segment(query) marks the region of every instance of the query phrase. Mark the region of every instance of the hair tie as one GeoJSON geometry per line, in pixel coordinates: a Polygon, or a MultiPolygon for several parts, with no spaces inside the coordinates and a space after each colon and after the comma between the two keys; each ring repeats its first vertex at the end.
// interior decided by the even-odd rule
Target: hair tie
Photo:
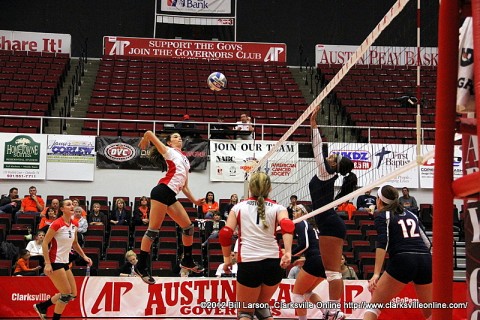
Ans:
{"type": "Polygon", "coordinates": [[[389,199],[384,196],[383,196],[382,192],[383,186],[381,186],[378,191],[377,194],[381,201],[387,204],[390,204],[394,202],[396,200],[393,200],[389,199]]]}

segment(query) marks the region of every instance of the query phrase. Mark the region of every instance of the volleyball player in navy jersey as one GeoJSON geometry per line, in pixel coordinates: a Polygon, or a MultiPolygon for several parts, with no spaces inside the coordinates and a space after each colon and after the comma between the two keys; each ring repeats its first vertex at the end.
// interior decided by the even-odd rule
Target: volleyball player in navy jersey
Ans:
{"type": "MultiPolygon", "coordinates": [[[[321,300],[319,296],[312,291],[326,278],[325,272],[320,255],[318,240],[319,238],[317,229],[313,227],[310,221],[304,220],[295,224],[295,234],[297,238],[297,245],[292,250],[292,257],[299,257],[304,254],[305,261],[297,276],[292,292],[292,301],[298,303],[308,301],[315,304],[321,300]]],[[[301,203],[294,208],[293,214],[294,220],[308,213],[306,209],[301,203]]],[[[298,320],[307,320],[307,309],[297,309],[298,320]]]]}
{"type": "Polygon", "coordinates": [[[159,234],[159,230],[167,213],[182,229],[182,240],[184,247],[183,258],[180,263],[180,267],[198,273],[202,272],[203,268],[194,261],[192,255],[192,250],[194,230],[194,226],[182,204],[175,198],[181,190],[189,200],[200,207],[206,199],[202,198],[198,199],[193,196],[188,186],[188,175],[190,168],[190,164],[188,158],[181,152],[182,144],[182,139],[179,133],[172,133],[167,136],[166,140],[167,146],[162,143],[152,131],[147,131],[143,137],[139,144],[140,148],[147,149],[151,142],[154,147],[151,151],[151,158],[159,157],[166,161],[167,169],[167,173],[151,191],[151,204],[149,222],[148,228],[141,242],[141,249],[135,271],[142,279],[145,283],[154,284],[155,280],[151,277],[150,272],[147,266],[152,244],[159,234]]]}
{"type": "MultiPolygon", "coordinates": [[[[346,235],[346,227],[344,222],[337,214],[334,209],[330,209],[315,216],[315,220],[320,233],[319,240],[319,246],[323,264],[329,286],[329,295],[330,305],[339,307],[326,310],[324,319],[335,320],[345,319],[344,313],[340,311],[340,302],[343,292],[343,283],[340,263],[343,250],[343,242],[346,235]]],[[[312,178],[309,184],[309,189],[312,202],[312,209],[316,210],[330,203],[334,200],[334,185],[339,173],[344,176],[351,174],[354,179],[352,171],[354,165],[351,160],[340,155],[333,154],[329,156],[323,154],[322,150],[323,144],[316,120],[318,110],[311,114],[310,120],[312,135],[312,144],[314,156],[318,170],[317,174],[312,178]]],[[[347,183],[352,180],[344,179],[341,191],[343,196],[355,190],[356,183],[347,183]]]]}
{"type": "MultiPolygon", "coordinates": [[[[427,303],[432,302],[432,259],[430,250],[431,244],[425,233],[417,216],[400,205],[398,190],[392,186],[386,185],[378,190],[376,203],[379,212],[375,219],[375,227],[378,233],[374,274],[369,281],[369,289],[372,293],[371,303],[386,303],[395,297],[408,282],[413,282],[420,303],[427,303]],[[380,276],[385,257],[388,251],[389,259],[385,272],[380,276]]],[[[363,320],[376,320],[382,310],[377,309],[366,309],[363,320]]],[[[424,308],[421,310],[426,319],[431,319],[431,309],[424,308]]]]}
{"type": "Polygon", "coordinates": [[[33,307],[41,319],[46,319],[47,310],[50,306],[55,305],[53,320],[59,320],[66,306],[77,294],[77,286],[72,272],[69,266],[69,255],[72,247],[87,263],[90,267],[93,264],[90,258],[86,256],[77,240],[77,223],[72,221],[74,213],[74,205],[70,199],[66,199],[61,201],[57,218],[49,227],[42,244],[45,262],[44,273],[50,278],[58,292],[48,300],[34,305],[33,307]]]}

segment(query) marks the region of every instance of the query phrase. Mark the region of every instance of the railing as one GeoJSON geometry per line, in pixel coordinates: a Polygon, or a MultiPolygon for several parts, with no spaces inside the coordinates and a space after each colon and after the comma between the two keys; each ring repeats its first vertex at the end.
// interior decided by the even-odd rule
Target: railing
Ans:
{"type": "MultiPolygon", "coordinates": [[[[44,123],[49,120],[59,120],[63,125],[60,130],[59,134],[67,134],[68,127],[74,122],[85,121],[96,121],[96,136],[100,135],[101,127],[101,122],[130,123],[143,123],[152,124],[152,132],[158,132],[167,131],[171,133],[176,124],[184,124],[187,122],[179,121],[145,120],[129,119],[118,119],[63,117],[41,116],[7,115],[0,115],[0,119],[12,119],[16,118],[23,119],[37,119],[39,122],[38,133],[45,133],[45,128],[44,123]],[[164,125],[171,124],[170,127],[164,125]]],[[[398,137],[402,136],[399,132],[406,131],[415,131],[416,129],[412,127],[392,127],[354,126],[337,126],[319,125],[320,128],[334,128],[337,133],[340,129],[341,135],[336,134],[334,138],[327,141],[332,142],[352,142],[347,140],[348,130],[365,130],[369,133],[367,141],[360,141],[363,143],[370,143],[372,138],[372,130],[395,130],[399,133],[398,137]]],[[[289,124],[269,124],[253,123],[255,139],[266,140],[271,139],[271,135],[267,132],[267,128],[285,128],[285,132],[292,126],[289,124]]],[[[188,124],[193,124],[198,128],[198,132],[206,135],[210,137],[214,125],[218,125],[218,122],[201,122],[189,121],[188,124]]],[[[435,128],[421,128],[421,141],[425,141],[424,137],[427,131],[435,131],[435,128]]],[[[224,125],[234,127],[237,123],[221,123],[224,125]]],[[[310,128],[310,125],[302,125],[298,128],[310,128]]],[[[311,135],[307,130],[307,136],[311,135]]],[[[121,125],[118,130],[122,131],[121,125]]],[[[0,132],[3,132],[1,126],[0,132]]],[[[4,128],[9,126],[3,126],[4,128]]]]}

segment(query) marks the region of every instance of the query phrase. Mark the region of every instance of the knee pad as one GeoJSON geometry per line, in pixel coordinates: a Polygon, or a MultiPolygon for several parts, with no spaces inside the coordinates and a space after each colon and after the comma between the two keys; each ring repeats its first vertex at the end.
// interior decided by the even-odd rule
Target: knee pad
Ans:
{"type": "Polygon", "coordinates": [[[146,233],[145,231],[144,237],[146,237],[152,240],[153,242],[157,238],[159,234],[159,230],[155,230],[147,229],[146,233]]]}
{"type": "Polygon", "coordinates": [[[270,308],[256,308],[255,311],[255,316],[259,319],[257,320],[262,320],[267,319],[272,316],[270,308]]]}
{"type": "Polygon", "coordinates": [[[325,271],[327,281],[330,282],[330,281],[342,279],[342,274],[340,272],[332,271],[325,271]]]}
{"type": "Polygon", "coordinates": [[[379,309],[373,309],[369,308],[365,310],[365,313],[370,312],[370,313],[374,313],[377,317],[378,319],[379,314],[380,316],[381,310],[379,309]]]}
{"type": "Polygon", "coordinates": [[[58,300],[60,303],[67,304],[72,300],[73,296],[70,294],[61,294],[59,300],[58,300]]]}
{"type": "Polygon", "coordinates": [[[305,301],[310,301],[310,298],[313,294],[313,292],[308,292],[303,295],[305,301]]]}
{"type": "Polygon", "coordinates": [[[183,235],[189,236],[193,236],[194,234],[194,225],[193,223],[191,224],[187,227],[186,228],[182,228],[182,231],[183,235]]]}
{"type": "Polygon", "coordinates": [[[303,296],[300,294],[292,293],[292,296],[291,297],[293,302],[297,303],[301,303],[305,301],[304,296],[303,296]]]}
{"type": "Polygon", "coordinates": [[[248,319],[253,319],[253,314],[248,312],[243,312],[243,311],[239,313],[238,316],[239,319],[245,317],[250,318],[248,319]]]}

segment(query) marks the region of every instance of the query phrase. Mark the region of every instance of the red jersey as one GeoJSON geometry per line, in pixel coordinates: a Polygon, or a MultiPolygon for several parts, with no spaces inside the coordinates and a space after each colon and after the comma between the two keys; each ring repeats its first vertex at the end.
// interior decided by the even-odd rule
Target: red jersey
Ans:
{"type": "Polygon", "coordinates": [[[190,169],[190,164],[188,158],[181,152],[173,148],[168,147],[166,153],[162,155],[165,159],[168,167],[167,173],[165,177],[159,180],[159,184],[164,184],[166,185],[177,194],[182,190],[186,182],[188,173],[190,169]]]}

